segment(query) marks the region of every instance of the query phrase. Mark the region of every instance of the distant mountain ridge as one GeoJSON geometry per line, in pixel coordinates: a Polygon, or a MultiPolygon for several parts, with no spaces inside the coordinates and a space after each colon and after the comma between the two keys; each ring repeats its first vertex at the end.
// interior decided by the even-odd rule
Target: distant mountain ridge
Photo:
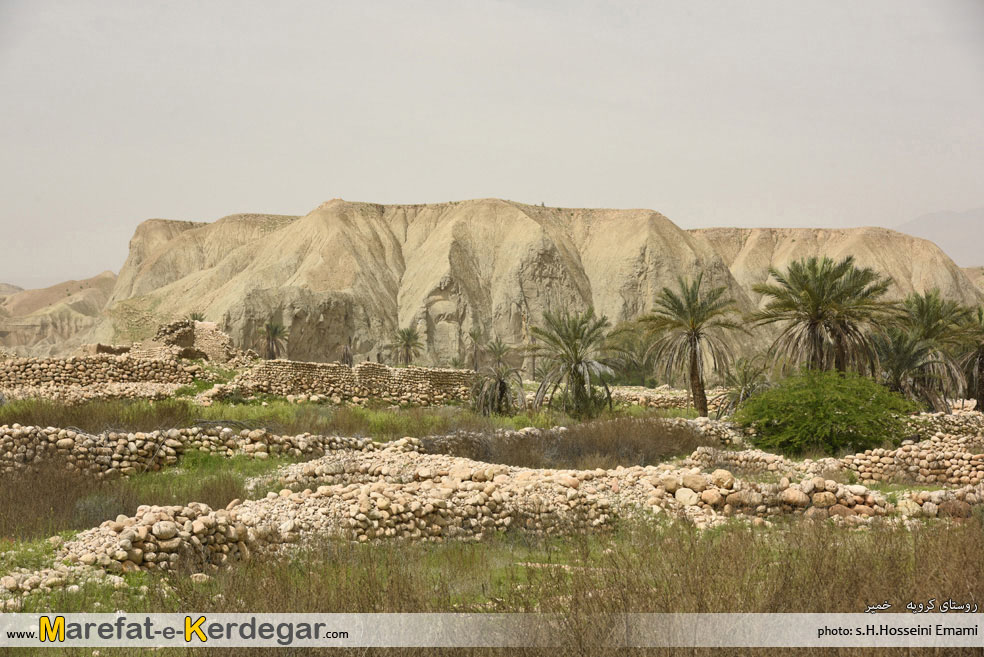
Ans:
{"type": "Polygon", "coordinates": [[[984,207],[961,212],[941,212],[924,215],[897,227],[898,231],[933,241],[961,267],[975,267],[984,266],[984,207]]]}
{"type": "Polygon", "coordinates": [[[725,286],[741,310],[753,310],[759,301],[750,288],[765,280],[769,266],[783,267],[794,259],[810,255],[853,256],[893,278],[893,297],[936,287],[964,303],[982,303],[984,294],[952,260],[932,243],[885,229],[681,229],[660,213],[647,209],[623,210],[539,207],[498,199],[414,205],[383,205],[334,199],[302,217],[258,214],[232,215],[211,223],[154,219],[139,224],[131,240],[128,258],[114,281],[103,280],[104,304],[85,320],[53,322],[41,318],[65,312],[53,301],[23,314],[24,300],[0,319],[0,344],[23,352],[64,353],[85,342],[130,342],[150,337],[158,325],[197,311],[214,321],[241,346],[254,346],[268,320],[281,323],[289,330],[287,357],[304,360],[335,360],[349,342],[357,360],[383,355],[397,327],[416,326],[425,346],[424,363],[444,363],[467,350],[469,330],[476,326],[513,344],[526,344],[530,325],[539,323],[545,310],[589,307],[617,322],[646,314],[663,286],[675,287],[677,276],[705,275],[706,285],[725,286]]]}

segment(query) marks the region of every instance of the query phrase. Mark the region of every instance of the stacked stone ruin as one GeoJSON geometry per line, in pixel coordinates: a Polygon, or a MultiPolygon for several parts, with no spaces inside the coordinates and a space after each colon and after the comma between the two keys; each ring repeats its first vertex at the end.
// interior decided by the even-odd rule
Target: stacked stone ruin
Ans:
{"type": "Polygon", "coordinates": [[[126,398],[163,398],[171,395],[181,385],[189,384],[201,370],[199,366],[181,361],[175,358],[151,359],[139,358],[127,355],[110,355],[80,356],[65,359],[51,358],[13,358],[0,361],[0,393],[8,399],[40,397],[74,403],[91,399],[126,398]]]}
{"type": "Polygon", "coordinates": [[[238,393],[248,396],[265,394],[286,397],[317,395],[338,404],[344,401],[360,402],[370,398],[379,399],[397,404],[434,405],[450,402],[468,401],[475,374],[467,370],[420,368],[416,367],[394,368],[377,363],[365,362],[352,367],[338,363],[313,363],[279,360],[261,362],[248,371],[238,376],[228,385],[216,390],[216,396],[238,393]]]}

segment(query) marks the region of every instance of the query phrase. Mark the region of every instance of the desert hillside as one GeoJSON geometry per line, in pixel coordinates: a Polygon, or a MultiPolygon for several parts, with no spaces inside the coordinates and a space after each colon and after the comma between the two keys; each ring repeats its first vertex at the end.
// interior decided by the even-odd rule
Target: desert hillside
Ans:
{"type": "Polygon", "coordinates": [[[963,271],[968,278],[980,289],[984,292],[984,267],[970,267],[968,268],[963,268],[963,271]]]}
{"type": "Polygon", "coordinates": [[[593,306],[616,321],[636,316],[647,310],[656,291],[679,275],[705,271],[712,284],[726,285],[743,304],[749,303],[722,261],[704,241],[695,238],[651,210],[592,210],[545,208],[492,199],[456,203],[398,206],[329,201],[302,218],[237,214],[212,224],[143,223],[137,230],[110,301],[107,316],[93,337],[105,341],[140,339],[162,319],[200,311],[218,323],[240,344],[252,344],[268,319],[283,323],[290,331],[288,350],[291,359],[334,359],[351,337],[356,355],[373,357],[384,348],[395,328],[415,324],[425,339],[430,361],[445,362],[465,348],[467,332],[474,326],[489,327],[505,339],[523,342],[528,318],[538,319],[547,308],[593,306]]]}
{"type": "Polygon", "coordinates": [[[41,289],[15,291],[6,296],[0,295],[0,345],[18,352],[40,354],[62,353],[77,346],[80,338],[94,327],[100,318],[116,282],[116,275],[109,270],[89,279],[68,281],[41,289]]]}
{"type": "Polygon", "coordinates": [[[332,200],[303,217],[256,214],[231,215],[212,223],[148,220],[138,226],[131,241],[129,255],[115,281],[111,274],[36,291],[17,292],[0,303],[0,345],[37,353],[64,353],[85,342],[126,343],[149,337],[159,324],[197,312],[218,323],[240,346],[254,346],[266,321],[279,322],[289,329],[288,357],[303,360],[335,360],[350,340],[357,361],[383,353],[396,327],[416,326],[427,348],[422,363],[444,363],[467,350],[469,330],[476,326],[490,329],[509,342],[526,343],[530,321],[537,322],[547,309],[593,306],[615,322],[636,317],[648,310],[660,288],[703,271],[709,285],[725,285],[744,311],[758,302],[750,287],[766,279],[769,266],[783,267],[794,259],[810,255],[853,256],[893,278],[895,296],[936,287],[964,303],[979,303],[984,294],[935,244],[888,230],[682,229],[655,211],[549,208],[493,199],[422,205],[383,205],[332,200]]]}
{"type": "Polygon", "coordinates": [[[707,241],[728,265],[737,282],[752,296],[751,286],[767,281],[769,266],[782,270],[792,261],[809,256],[827,256],[837,259],[853,255],[860,266],[870,267],[890,277],[893,282],[892,296],[900,298],[913,292],[939,288],[946,296],[968,304],[978,304],[982,298],[981,290],[971,283],[966,274],[935,243],[887,229],[874,227],[851,229],[801,229],[767,228],[757,229],[717,228],[692,230],[693,234],[707,241]]]}
{"type": "Polygon", "coordinates": [[[896,230],[915,236],[931,240],[938,245],[961,267],[976,267],[984,265],[984,253],[981,246],[984,242],[984,207],[961,212],[941,212],[924,215],[901,225],[896,230]]]}
{"type": "Polygon", "coordinates": [[[22,291],[23,288],[10,284],[0,283],[0,298],[14,294],[18,292],[22,291]]]}

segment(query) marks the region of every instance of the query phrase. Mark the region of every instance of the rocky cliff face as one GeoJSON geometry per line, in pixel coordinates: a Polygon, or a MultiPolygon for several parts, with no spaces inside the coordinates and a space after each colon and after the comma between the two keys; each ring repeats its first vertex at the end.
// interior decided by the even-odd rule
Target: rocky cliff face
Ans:
{"type": "MultiPolygon", "coordinates": [[[[545,309],[593,307],[616,323],[647,312],[660,288],[703,271],[708,285],[725,285],[744,311],[757,304],[750,287],[766,279],[768,267],[809,255],[854,256],[894,278],[897,295],[935,287],[967,303],[978,303],[984,294],[933,244],[881,229],[837,230],[753,230],[719,229],[685,231],[651,210],[593,210],[537,207],[495,199],[425,205],[390,205],[329,201],[303,217],[235,214],[210,224],[153,220],[140,224],[131,242],[129,255],[96,322],[78,328],[71,342],[127,342],[150,338],[158,325],[199,311],[233,337],[239,347],[255,346],[266,321],[280,322],[289,329],[288,357],[299,360],[335,360],[350,340],[357,361],[382,355],[396,327],[416,326],[428,349],[423,363],[441,364],[466,351],[468,330],[478,325],[515,344],[526,343],[530,323],[538,323],[545,309]]],[[[19,344],[38,344],[29,336],[18,336],[19,344]]]]}

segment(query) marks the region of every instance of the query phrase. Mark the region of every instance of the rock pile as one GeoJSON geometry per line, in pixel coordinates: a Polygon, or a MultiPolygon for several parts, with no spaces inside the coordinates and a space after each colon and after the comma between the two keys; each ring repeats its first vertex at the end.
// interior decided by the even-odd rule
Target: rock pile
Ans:
{"type": "Polygon", "coordinates": [[[216,567],[249,557],[251,539],[245,525],[238,519],[235,507],[238,501],[233,501],[228,508],[214,511],[205,504],[193,503],[186,506],[141,506],[134,517],[118,516],[115,520],[103,522],[99,527],[83,532],[67,543],[61,556],[69,561],[88,566],[97,566],[110,572],[130,572],[138,570],[169,570],[181,563],[185,567],[200,571],[212,566],[216,567]]]}
{"type": "Polygon", "coordinates": [[[259,394],[305,396],[316,395],[337,404],[346,401],[358,403],[369,398],[380,399],[396,404],[433,405],[453,401],[468,401],[475,373],[464,370],[420,368],[416,367],[392,368],[378,363],[364,362],[352,367],[338,363],[312,363],[278,360],[260,362],[248,371],[236,377],[229,385],[215,388],[214,397],[220,397],[236,393],[248,396],[259,394]]]}
{"type": "Polygon", "coordinates": [[[917,443],[906,441],[896,450],[877,449],[846,457],[842,461],[847,469],[853,470],[862,482],[889,481],[911,481],[922,484],[931,483],[950,485],[974,485],[984,480],[984,444],[979,436],[962,436],[940,433],[931,438],[917,443]]]}
{"type": "Polygon", "coordinates": [[[900,514],[905,516],[968,518],[972,515],[972,507],[984,502],[984,483],[976,486],[965,486],[958,489],[928,491],[924,490],[907,492],[896,508],[900,514]]]}
{"type": "Polygon", "coordinates": [[[843,471],[843,464],[841,460],[830,458],[817,460],[807,459],[799,461],[784,458],[783,456],[756,449],[748,449],[740,451],[724,450],[702,445],[687,459],[686,464],[706,468],[719,466],[732,468],[747,473],[768,472],[793,476],[831,474],[843,471]]]}
{"type": "Polygon", "coordinates": [[[184,364],[175,359],[142,359],[129,356],[102,355],[90,357],[74,357],[65,359],[47,358],[19,358],[9,359],[0,363],[0,387],[5,388],[40,386],[86,386],[120,382],[150,382],[180,384],[191,383],[198,366],[184,364]]]}

